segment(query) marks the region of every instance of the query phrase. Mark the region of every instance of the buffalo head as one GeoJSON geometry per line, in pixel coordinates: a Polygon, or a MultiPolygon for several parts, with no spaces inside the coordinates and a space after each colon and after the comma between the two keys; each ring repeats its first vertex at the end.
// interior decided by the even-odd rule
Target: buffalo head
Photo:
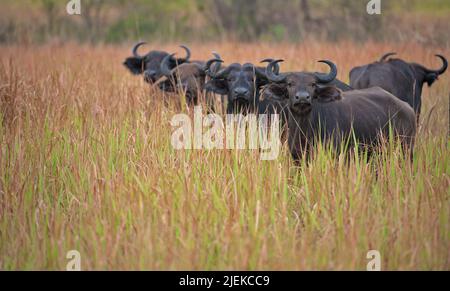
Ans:
{"type": "Polygon", "coordinates": [[[319,73],[297,72],[278,75],[274,69],[277,64],[283,60],[276,60],[271,62],[270,62],[266,69],[266,73],[267,77],[271,83],[270,89],[276,94],[289,100],[288,102],[290,109],[293,113],[306,114],[310,112],[314,102],[329,102],[340,99],[341,91],[329,83],[334,81],[337,75],[337,69],[335,64],[330,61],[324,60],[318,61],[327,64],[331,69],[328,74],[319,73]]]}
{"type": "Polygon", "coordinates": [[[426,82],[428,86],[430,86],[437,80],[438,80],[439,75],[443,74],[447,69],[448,65],[448,62],[444,56],[438,54],[434,56],[438,57],[441,60],[443,64],[442,64],[441,68],[437,69],[438,70],[429,69],[425,67],[422,65],[415,63],[410,63],[411,65],[414,69],[417,81],[422,83],[426,82]]]}
{"type": "MultiPolygon", "coordinates": [[[[175,59],[175,54],[171,54],[166,56],[161,63],[160,70],[161,70],[161,74],[167,78],[165,81],[159,84],[160,89],[167,92],[175,92],[182,93],[186,96],[188,104],[196,104],[199,93],[203,91],[205,83],[206,74],[205,69],[205,65],[201,62],[184,63],[176,67],[172,68],[171,64],[171,60],[175,59]]],[[[219,63],[211,69],[215,72],[220,69],[220,63],[219,63]]],[[[214,53],[214,56],[219,59],[221,58],[218,54],[214,53]]]]}
{"type": "MultiPolygon", "coordinates": [[[[221,59],[216,58],[208,61],[205,67],[205,70],[210,78],[210,80],[206,83],[205,88],[218,94],[223,95],[227,95],[228,99],[228,107],[227,112],[239,111],[243,109],[256,109],[259,102],[259,89],[268,83],[264,68],[254,66],[253,64],[247,63],[244,64],[234,63],[217,72],[214,72],[208,68],[215,62],[223,63],[221,59]]],[[[266,62],[269,60],[265,60],[262,62],[266,62]]]]}
{"type": "MultiPolygon", "coordinates": [[[[154,50],[149,52],[145,55],[141,56],[137,52],[140,46],[147,44],[144,42],[139,42],[133,47],[132,52],[133,56],[126,59],[123,64],[130,70],[130,72],[136,75],[143,74],[146,82],[153,83],[161,77],[162,73],[160,69],[161,63],[165,57],[169,55],[167,52],[154,50]]],[[[186,52],[186,58],[175,58],[172,56],[169,60],[169,67],[173,68],[180,64],[188,62],[191,54],[189,48],[183,45],[179,47],[182,47],[186,52]]]]}

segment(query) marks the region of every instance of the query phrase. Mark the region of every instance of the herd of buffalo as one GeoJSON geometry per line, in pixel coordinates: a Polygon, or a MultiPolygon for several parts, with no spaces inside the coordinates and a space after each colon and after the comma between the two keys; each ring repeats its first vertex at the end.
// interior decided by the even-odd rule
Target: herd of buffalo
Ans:
{"type": "Polygon", "coordinates": [[[227,114],[239,113],[272,114],[279,114],[283,127],[287,132],[289,148],[294,159],[299,159],[303,154],[308,152],[318,139],[331,142],[336,149],[341,148],[343,142],[352,144],[354,140],[371,148],[379,143],[383,136],[393,136],[399,139],[411,157],[415,138],[417,122],[421,109],[421,95],[424,82],[431,86],[446,70],[449,64],[443,55],[436,55],[443,63],[441,68],[433,70],[416,63],[409,63],[397,58],[391,58],[396,53],[387,53],[374,63],[353,68],[350,72],[350,86],[337,79],[337,66],[329,60],[318,61],[329,66],[329,73],[308,72],[304,71],[280,72],[280,64],[283,60],[265,59],[260,63],[268,63],[268,66],[256,66],[250,63],[233,63],[227,66],[222,65],[223,61],[217,53],[213,53],[214,58],[204,61],[190,59],[191,53],[188,47],[181,46],[186,52],[185,58],[176,58],[174,54],[162,51],[151,51],[144,55],[138,53],[138,48],[146,43],[140,42],[135,45],[132,50],[133,55],[125,60],[124,65],[134,74],[143,76],[145,81],[156,86],[163,91],[183,93],[188,105],[196,105],[205,96],[209,110],[214,110],[214,93],[227,97],[227,114]]]}

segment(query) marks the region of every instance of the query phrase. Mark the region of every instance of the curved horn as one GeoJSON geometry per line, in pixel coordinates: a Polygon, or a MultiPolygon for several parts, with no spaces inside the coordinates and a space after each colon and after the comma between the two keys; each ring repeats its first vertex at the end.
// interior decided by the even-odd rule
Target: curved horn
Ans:
{"type": "Polygon", "coordinates": [[[219,59],[215,58],[213,59],[211,59],[207,61],[204,67],[204,71],[206,72],[209,77],[213,77],[213,73],[212,73],[210,68],[212,64],[216,62],[223,63],[223,61],[219,59]]]}
{"type": "MultiPolygon", "coordinates": [[[[227,77],[232,68],[233,67],[229,66],[215,73],[213,73],[211,77],[217,79],[223,79],[227,77]]],[[[220,61],[221,63],[224,61],[220,61]]]]}
{"type": "Polygon", "coordinates": [[[185,62],[188,62],[189,61],[191,56],[191,52],[189,48],[188,47],[184,45],[180,45],[180,47],[184,49],[186,52],[186,57],[184,58],[185,62]]]}
{"type": "Polygon", "coordinates": [[[430,72],[435,73],[439,75],[443,74],[447,69],[448,67],[448,63],[447,59],[444,56],[437,54],[435,56],[441,59],[443,63],[442,67],[441,68],[437,70],[434,70],[426,69],[430,72]]]}
{"type": "Polygon", "coordinates": [[[144,42],[138,42],[132,49],[132,53],[134,57],[138,58],[142,58],[142,56],[140,56],[137,52],[140,46],[141,46],[143,45],[148,43],[144,42]]]}
{"type": "Polygon", "coordinates": [[[387,61],[385,60],[389,57],[398,54],[395,52],[391,52],[384,54],[379,60],[379,62],[382,62],[387,61]]]}
{"type": "Polygon", "coordinates": [[[275,70],[277,69],[278,65],[279,62],[283,62],[283,60],[279,59],[281,60],[272,60],[267,67],[265,73],[266,73],[266,77],[272,82],[279,83],[284,82],[286,78],[285,74],[284,76],[282,75],[280,76],[277,71],[276,73],[275,70]]]}
{"type": "Polygon", "coordinates": [[[169,61],[174,58],[175,53],[165,56],[161,63],[160,68],[162,75],[163,75],[169,78],[172,76],[172,71],[169,66],[169,61]]]}
{"type": "Polygon", "coordinates": [[[229,66],[223,69],[216,73],[217,72],[213,72],[210,70],[210,66],[215,62],[218,62],[223,63],[223,60],[217,59],[212,59],[208,61],[207,62],[205,66],[205,72],[207,72],[208,76],[215,79],[222,79],[226,77],[233,67],[229,66]]]}
{"type": "Polygon", "coordinates": [[[317,62],[319,62],[327,64],[330,68],[331,69],[329,74],[328,75],[315,73],[315,75],[317,79],[320,83],[328,83],[332,81],[336,78],[337,74],[337,69],[336,65],[332,62],[327,60],[321,60],[317,62]]]}
{"type": "MultiPolygon", "coordinates": [[[[279,74],[280,67],[279,66],[277,62],[274,67],[273,71],[275,74],[279,74]]],[[[267,58],[259,62],[262,63],[269,63],[275,60],[271,58],[267,58]]]]}
{"type": "Polygon", "coordinates": [[[213,55],[216,59],[221,60],[221,56],[216,52],[212,52],[213,55]]]}
{"type": "MultiPolygon", "coordinates": [[[[213,68],[214,69],[212,69],[214,73],[217,73],[221,68],[221,62],[217,62],[213,68]]],[[[216,52],[212,52],[212,53],[216,59],[217,59],[221,60],[221,56],[216,52]]]]}

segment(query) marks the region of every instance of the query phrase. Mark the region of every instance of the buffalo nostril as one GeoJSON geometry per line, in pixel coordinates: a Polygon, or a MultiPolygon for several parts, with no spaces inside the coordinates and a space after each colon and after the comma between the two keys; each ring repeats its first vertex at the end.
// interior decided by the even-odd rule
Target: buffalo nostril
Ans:
{"type": "Polygon", "coordinates": [[[246,95],[248,93],[248,89],[244,88],[236,88],[234,91],[235,94],[238,95],[246,95]]]}
{"type": "Polygon", "coordinates": [[[295,100],[298,101],[310,101],[311,97],[309,93],[307,92],[300,92],[296,94],[295,95],[295,100]]]}

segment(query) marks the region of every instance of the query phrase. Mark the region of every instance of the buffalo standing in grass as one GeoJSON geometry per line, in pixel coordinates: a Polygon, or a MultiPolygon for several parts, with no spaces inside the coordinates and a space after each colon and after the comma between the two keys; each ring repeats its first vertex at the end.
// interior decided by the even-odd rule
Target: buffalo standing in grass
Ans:
{"type": "MultiPolygon", "coordinates": [[[[129,69],[131,73],[137,75],[144,74],[144,80],[149,83],[154,83],[163,76],[161,69],[161,63],[165,57],[169,55],[169,53],[163,51],[159,51],[153,50],[142,56],[137,53],[139,47],[147,43],[143,42],[139,42],[133,47],[132,52],[133,56],[127,58],[124,62],[125,67],[129,69]]],[[[178,65],[191,62],[190,59],[191,53],[188,47],[183,45],[179,47],[182,47],[186,52],[186,57],[182,58],[176,58],[172,56],[169,60],[168,65],[170,69],[174,68],[178,65]]],[[[198,62],[197,60],[192,62],[198,62]]]]}
{"type": "MultiPolygon", "coordinates": [[[[283,112],[285,111],[284,104],[272,97],[270,91],[263,92],[264,98],[260,101],[260,89],[264,86],[268,84],[268,80],[265,74],[265,68],[255,66],[249,63],[242,64],[234,63],[217,72],[212,72],[209,68],[213,63],[217,62],[221,63],[223,62],[219,57],[208,61],[206,67],[206,72],[211,78],[205,86],[207,90],[214,92],[218,94],[227,96],[227,114],[267,114],[269,124],[274,114],[280,114],[280,125],[282,129],[282,136],[284,136],[284,129],[286,126],[287,115],[283,112]]],[[[273,59],[266,59],[261,62],[269,62],[273,59]]],[[[278,72],[277,65],[273,69],[278,72]]]]}
{"type": "Polygon", "coordinates": [[[236,113],[257,113],[260,106],[260,89],[268,83],[264,68],[254,66],[253,64],[247,63],[244,64],[234,63],[217,72],[213,72],[208,68],[215,62],[223,63],[221,59],[218,58],[207,61],[206,72],[211,78],[205,85],[206,89],[221,95],[226,95],[228,103],[226,112],[229,114],[236,113]]]}
{"type": "MultiPolygon", "coordinates": [[[[234,63],[218,72],[213,72],[208,68],[215,62],[224,62],[219,58],[208,60],[206,67],[206,71],[211,79],[205,86],[209,90],[219,94],[227,96],[227,114],[240,113],[279,113],[284,111],[285,104],[283,104],[283,100],[279,98],[268,88],[261,90],[265,85],[269,84],[268,80],[265,74],[265,68],[261,67],[257,67],[249,63],[242,64],[234,63]]],[[[275,73],[280,72],[277,64],[272,67],[275,73]]],[[[261,61],[262,63],[274,61],[272,59],[266,59],[261,61]]]]}
{"type": "MultiPolygon", "coordinates": [[[[238,113],[247,113],[268,114],[269,118],[273,114],[279,114],[283,135],[287,124],[288,113],[286,100],[279,96],[277,85],[269,82],[264,68],[258,67],[248,63],[242,65],[235,63],[215,74],[210,74],[211,80],[205,85],[208,89],[222,95],[227,95],[228,99],[227,114],[238,113]]],[[[351,90],[350,86],[338,80],[332,80],[331,82],[344,91],[351,90]]],[[[271,68],[275,74],[279,74],[279,68],[276,62],[272,64],[271,68]]],[[[223,62],[219,59],[208,60],[208,64],[214,62],[223,62]]],[[[266,59],[261,62],[272,62],[272,59],[266,59]]],[[[317,73],[318,75],[323,77],[323,74],[317,73]]]]}
{"type": "Polygon", "coordinates": [[[337,76],[337,68],[331,61],[319,61],[330,66],[331,71],[328,75],[313,73],[292,73],[280,75],[274,73],[273,68],[280,60],[270,63],[265,73],[271,82],[276,84],[281,91],[276,93],[285,96],[289,104],[288,139],[291,154],[295,160],[300,159],[304,153],[308,153],[318,138],[325,142],[331,142],[337,150],[341,148],[342,142],[351,141],[353,136],[364,145],[373,146],[379,144],[382,135],[388,136],[390,129],[401,141],[405,147],[410,149],[411,155],[416,129],[415,113],[410,106],[386,91],[378,87],[361,90],[354,90],[343,92],[334,85],[330,85],[337,76]]]}
{"type": "MultiPolygon", "coordinates": [[[[265,86],[263,95],[267,99],[272,103],[279,103],[278,108],[282,108],[283,117],[287,124],[288,108],[288,101],[285,97],[285,89],[283,85],[276,82],[269,82],[269,84],[265,86]]],[[[354,89],[345,83],[337,79],[334,79],[326,84],[330,86],[334,86],[339,89],[343,91],[349,91],[354,89]]],[[[286,72],[279,75],[278,78],[284,78],[283,76],[290,74],[296,74],[298,73],[314,75],[321,79],[326,80],[328,75],[323,73],[317,72],[286,72]]],[[[277,62],[273,62],[272,67],[273,73],[278,75],[280,69],[277,62]]],[[[265,61],[269,60],[269,63],[273,61],[273,59],[266,59],[265,61]]]]}
{"type": "Polygon", "coordinates": [[[422,65],[414,63],[409,63],[397,58],[386,59],[396,53],[388,53],[381,58],[378,62],[358,67],[353,68],[350,73],[350,85],[356,89],[363,89],[378,86],[393,94],[400,99],[406,102],[413,108],[416,113],[418,119],[421,109],[421,97],[423,84],[426,83],[430,86],[437,80],[439,76],[445,72],[448,66],[447,60],[441,55],[435,55],[442,60],[443,64],[441,68],[437,70],[433,70],[426,68],[422,65]]]}
{"type": "MultiPolygon", "coordinates": [[[[183,63],[180,65],[172,68],[171,61],[174,57],[175,53],[167,56],[162,60],[160,69],[162,74],[167,79],[159,84],[160,89],[167,92],[177,92],[185,95],[186,101],[189,106],[198,104],[199,98],[203,92],[206,80],[205,64],[200,62],[190,63],[183,63]]],[[[214,110],[214,105],[212,101],[213,96],[207,92],[207,102],[210,109],[214,110]]],[[[220,71],[220,63],[210,69],[214,72],[220,71]]],[[[216,58],[220,60],[220,55],[213,53],[216,58]]],[[[208,70],[210,66],[208,63],[208,70]]]]}

